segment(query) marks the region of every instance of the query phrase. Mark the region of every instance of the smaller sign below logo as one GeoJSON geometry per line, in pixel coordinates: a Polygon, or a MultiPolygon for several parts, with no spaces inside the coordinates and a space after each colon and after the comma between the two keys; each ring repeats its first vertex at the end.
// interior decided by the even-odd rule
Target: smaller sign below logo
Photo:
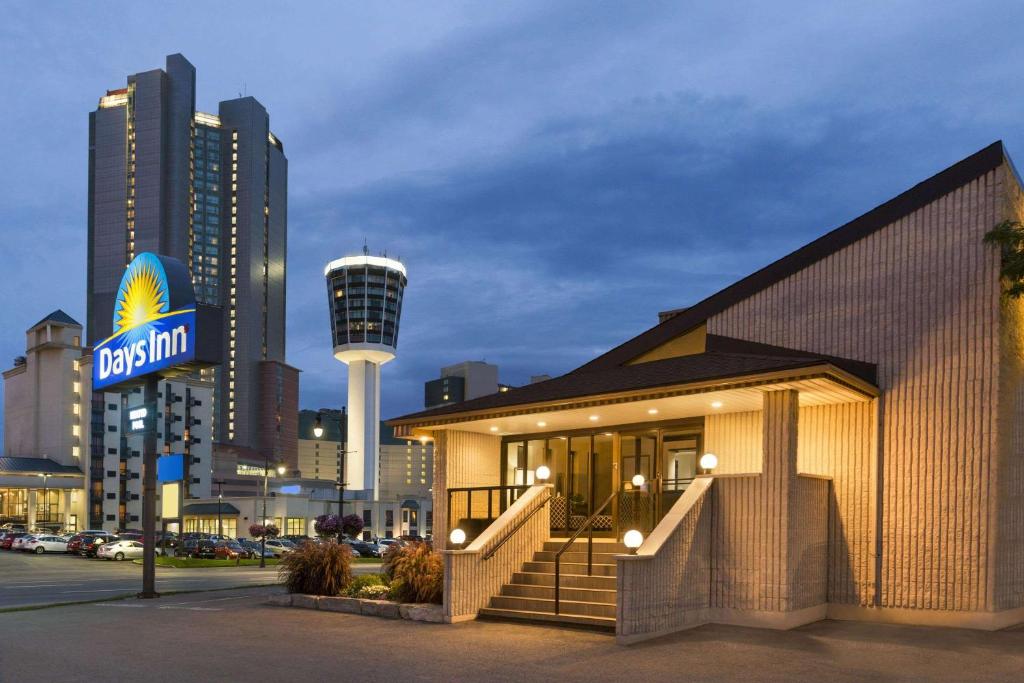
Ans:
{"type": "Polygon", "coordinates": [[[157,461],[157,478],[159,482],[167,482],[180,481],[184,479],[184,454],[172,454],[159,457],[157,461]]]}
{"type": "Polygon", "coordinates": [[[147,419],[149,412],[148,407],[143,406],[131,409],[128,411],[128,426],[127,431],[130,433],[137,433],[145,431],[147,424],[147,419]]]}

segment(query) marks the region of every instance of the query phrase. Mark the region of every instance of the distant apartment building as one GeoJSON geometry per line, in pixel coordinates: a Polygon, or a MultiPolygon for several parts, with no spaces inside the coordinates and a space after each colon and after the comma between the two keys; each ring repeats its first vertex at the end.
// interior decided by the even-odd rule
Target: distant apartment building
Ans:
{"type": "MultiPolygon", "coordinates": [[[[3,376],[5,429],[3,455],[0,459],[0,523],[114,530],[140,527],[142,511],[142,436],[127,434],[123,424],[128,410],[141,404],[141,392],[91,392],[92,360],[89,348],[81,346],[82,325],[58,309],[28,329],[26,351],[3,376]]],[[[212,385],[200,379],[185,378],[161,381],[158,392],[157,433],[159,452],[185,454],[187,465],[186,497],[208,497],[211,489],[212,431],[212,385]]]]}
{"type": "Polygon", "coordinates": [[[441,376],[424,384],[424,408],[430,408],[452,404],[508,390],[510,386],[499,384],[498,366],[481,361],[465,361],[441,369],[441,376]]]}
{"type": "MultiPolygon", "coordinates": [[[[196,69],[180,54],[167,56],[165,67],[128,76],[126,86],[107,91],[89,117],[89,162],[87,340],[93,344],[111,334],[115,295],[126,264],[138,253],[149,251],[176,258],[188,264],[198,302],[223,307],[223,364],[202,374],[214,386],[212,424],[217,442],[256,451],[296,467],[293,422],[297,407],[297,370],[285,364],[285,314],[287,231],[287,162],[281,141],[270,131],[268,111],[253,96],[221,101],[216,114],[197,112],[195,103],[196,69]]],[[[104,449],[89,453],[97,469],[107,454],[104,449]]]]}

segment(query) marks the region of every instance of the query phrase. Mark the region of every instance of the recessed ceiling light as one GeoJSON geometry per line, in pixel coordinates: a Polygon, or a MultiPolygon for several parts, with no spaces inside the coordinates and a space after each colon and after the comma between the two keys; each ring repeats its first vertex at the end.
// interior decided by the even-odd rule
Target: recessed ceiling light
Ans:
{"type": "Polygon", "coordinates": [[[647,411],[649,415],[655,415],[659,413],[658,409],[654,408],[652,408],[647,411]]]}
{"type": "Polygon", "coordinates": [[[489,428],[491,432],[496,432],[498,431],[498,427],[496,426],[492,426],[489,428]]]}
{"type": "Polygon", "coordinates": [[[590,421],[597,421],[599,418],[599,416],[595,415],[590,415],[589,418],[590,421]]]}
{"type": "Polygon", "coordinates": [[[715,401],[710,404],[712,408],[713,408],[717,409],[722,407],[723,403],[720,401],[715,401]]]}
{"type": "Polygon", "coordinates": [[[543,421],[539,421],[536,423],[538,427],[546,427],[547,425],[547,423],[543,421]]]}

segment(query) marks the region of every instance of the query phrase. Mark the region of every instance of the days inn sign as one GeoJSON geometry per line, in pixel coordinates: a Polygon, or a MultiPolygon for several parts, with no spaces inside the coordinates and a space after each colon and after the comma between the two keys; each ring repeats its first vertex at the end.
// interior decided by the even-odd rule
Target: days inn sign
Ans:
{"type": "Polygon", "coordinates": [[[131,384],[150,374],[173,375],[215,363],[219,345],[219,319],[211,316],[215,311],[205,310],[197,314],[197,308],[210,309],[215,307],[197,307],[190,277],[186,266],[176,259],[147,252],[137,255],[127,267],[118,289],[114,308],[113,335],[95,344],[93,352],[93,387],[97,390],[123,384],[131,384]],[[197,335],[197,319],[213,323],[207,326],[213,334],[197,335]]]}

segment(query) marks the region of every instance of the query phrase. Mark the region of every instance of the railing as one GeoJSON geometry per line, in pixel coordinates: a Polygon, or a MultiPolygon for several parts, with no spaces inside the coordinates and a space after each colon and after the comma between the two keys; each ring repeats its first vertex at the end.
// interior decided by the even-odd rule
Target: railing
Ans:
{"type": "Polygon", "coordinates": [[[510,539],[540,510],[549,503],[550,497],[542,504],[537,506],[526,515],[488,551],[482,556],[482,560],[488,560],[510,539]]]}
{"type": "Polygon", "coordinates": [[[690,478],[658,479],[656,491],[658,499],[657,508],[657,517],[655,524],[667,513],[693,482],[694,478],[690,478]]]}
{"type": "Polygon", "coordinates": [[[557,616],[560,612],[560,563],[562,554],[571,546],[584,530],[588,530],[588,542],[587,575],[592,576],[593,540],[593,524],[597,517],[611,504],[618,492],[613,491],[605,500],[572,535],[556,553],[555,558],[554,577],[554,612],[557,616]]]}
{"type": "MultiPolygon", "coordinates": [[[[531,486],[525,485],[516,486],[489,486],[448,488],[447,515],[448,531],[454,530],[460,520],[492,520],[502,513],[524,493],[531,486]],[[476,508],[473,506],[476,499],[476,508]]],[[[472,529],[463,529],[469,535],[472,529]]]]}

